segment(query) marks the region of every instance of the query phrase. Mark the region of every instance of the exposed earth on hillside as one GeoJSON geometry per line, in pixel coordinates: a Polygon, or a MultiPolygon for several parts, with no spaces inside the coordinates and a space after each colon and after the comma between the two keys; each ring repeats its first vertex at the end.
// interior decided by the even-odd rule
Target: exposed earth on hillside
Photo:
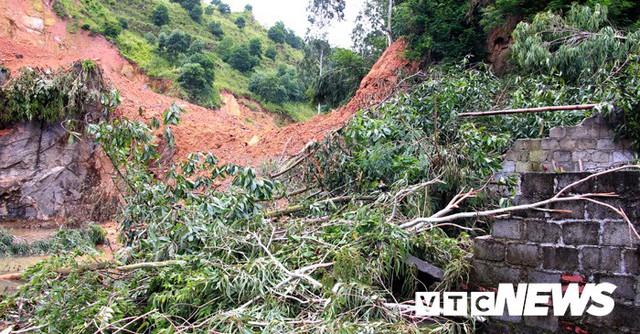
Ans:
{"type": "Polygon", "coordinates": [[[107,80],[120,92],[122,104],[117,111],[128,118],[138,118],[138,107],[142,108],[146,119],[160,116],[163,110],[176,102],[187,111],[182,123],[174,129],[178,149],[175,156],[179,159],[195,151],[212,151],[221,161],[254,166],[265,160],[283,154],[295,154],[311,140],[319,140],[332,130],[341,127],[358,109],[374,104],[387,97],[400,80],[400,72],[411,73],[417,70],[417,64],[405,60],[401,54],[406,45],[404,41],[399,41],[390,47],[363,81],[355,97],[346,105],[326,115],[319,115],[306,122],[282,126],[284,117],[260,110],[256,111],[242,103],[243,98],[239,98],[228,92],[222,92],[223,106],[219,109],[207,109],[176,98],[156,93],[151,88],[151,80],[121,56],[116,47],[99,35],[93,36],[82,30],[72,33],[67,31],[65,23],[56,16],[45,2],[35,1],[6,0],[0,4],[0,65],[9,68],[14,76],[21,67],[65,68],[73,61],[91,59],[102,67],[107,80]]]}

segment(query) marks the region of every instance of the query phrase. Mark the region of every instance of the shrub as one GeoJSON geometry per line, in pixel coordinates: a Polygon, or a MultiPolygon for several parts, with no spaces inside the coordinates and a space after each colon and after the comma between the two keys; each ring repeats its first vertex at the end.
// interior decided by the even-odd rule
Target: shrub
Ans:
{"type": "Polygon", "coordinates": [[[121,33],[122,29],[122,28],[119,23],[117,23],[110,21],[105,21],[103,25],[102,26],[102,33],[106,36],[111,38],[115,38],[121,33]]]}
{"type": "Polygon", "coordinates": [[[285,42],[286,38],[286,33],[284,25],[284,23],[280,22],[278,22],[268,30],[268,37],[275,42],[280,44],[285,42]]]}
{"type": "Polygon", "coordinates": [[[120,25],[122,29],[128,29],[129,27],[129,25],[128,20],[122,17],[119,17],[118,20],[120,25]]]}
{"type": "Polygon", "coordinates": [[[245,12],[252,12],[253,8],[250,4],[246,4],[244,8],[245,12]]]}
{"type": "Polygon", "coordinates": [[[157,5],[153,12],[151,17],[152,21],[155,25],[160,26],[168,24],[170,21],[169,12],[168,14],[168,9],[164,4],[160,4],[158,5],[157,5]]]}
{"type": "Polygon", "coordinates": [[[249,51],[252,56],[255,56],[259,58],[262,56],[262,44],[260,40],[261,39],[255,38],[251,40],[250,39],[249,47],[249,51]]]}
{"type": "Polygon", "coordinates": [[[55,0],[52,5],[52,8],[58,17],[62,18],[66,18],[67,16],[67,12],[66,8],[63,3],[62,4],[59,0],[55,0]]]}
{"type": "Polygon", "coordinates": [[[257,65],[259,61],[257,57],[251,55],[250,51],[248,46],[243,45],[234,49],[229,60],[230,65],[235,69],[243,72],[247,72],[252,70],[257,65]]]}
{"type": "Polygon", "coordinates": [[[178,29],[174,29],[168,37],[162,33],[159,36],[159,48],[170,56],[174,57],[183,52],[187,50],[191,43],[191,36],[182,32],[178,29]]]}
{"type": "Polygon", "coordinates": [[[221,14],[229,14],[231,11],[231,9],[229,5],[224,3],[220,3],[218,6],[218,9],[221,14]]]}
{"type": "Polygon", "coordinates": [[[207,15],[212,15],[214,11],[214,7],[210,5],[209,5],[204,8],[204,13],[207,15]]]}
{"type": "Polygon", "coordinates": [[[270,71],[253,74],[249,89],[261,98],[269,102],[282,103],[292,101],[302,101],[305,99],[304,90],[298,77],[297,72],[294,68],[290,68],[284,65],[280,65],[277,71],[270,71]]]}
{"type": "Polygon", "coordinates": [[[235,20],[234,24],[240,29],[243,29],[246,25],[246,21],[243,17],[239,17],[235,20]]]}
{"type": "Polygon", "coordinates": [[[270,59],[275,60],[278,52],[277,51],[275,47],[271,46],[265,51],[265,56],[270,59]]]}
{"type": "Polygon", "coordinates": [[[203,11],[201,6],[202,5],[198,4],[194,6],[188,11],[191,18],[193,20],[196,22],[200,23],[201,21],[203,11]]]}
{"type": "Polygon", "coordinates": [[[224,34],[221,23],[218,21],[213,21],[208,24],[208,29],[211,34],[219,38],[222,38],[224,34]]]}
{"type": "Polygon", "coordinates": [[[182,67],[177,80],[183,89],[184,88],[191,98],[199,99],[208,94],[212,88],[206,77],[206,71],[200,64],[194,63],[185,63],[182,67]]]}

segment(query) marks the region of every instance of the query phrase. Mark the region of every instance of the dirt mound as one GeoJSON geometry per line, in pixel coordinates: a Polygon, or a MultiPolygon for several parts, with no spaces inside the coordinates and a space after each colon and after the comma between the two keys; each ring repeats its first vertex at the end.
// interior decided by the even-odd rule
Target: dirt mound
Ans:
{"type": "Polygon", "coordinates": [[[294,124],[276,130],[268,135],[261,144],[248,151],[255,160],[266,157],[271,157],[282,152],[286,155],[296,154],[311,140],[319,141],[332,131],[339,128],[361,109],[365,109],[379,103],[387,98],[392,94],[403,77],[418,70],[418,61],[408,61],[404,56],[404,52],[407,46],[407,40],[401,39],[392,44],[383,54],[362,81],[354,97],[344,106],[324,115],[319,115],[306,122],[294,124]]]}
{"type": "Polygon", "coordinates": [[[138,118],[139,106],[145,111],[143,118],[159,117],[174,101],[187,111],[182,123],[174,129],[178,151],[176,157],[180,159],[195,151],[212,151],[221,161],[256,166],[262,161],[278,155],[296,153],[310,140],[319,140],[332,130],[340,127],[356,112],[386,98],[395,87],[403,73],[415,71],[418,64],[405,60],[401,54],[407,43],[399,40],[389,48],[364,79],[355,97],[347,105],[328,114],[315,117],[307,122],[278,127],[283,117],[266,112],[254,103],[246,104],[228,92],[222,92],[223,106],[216,110],[208,109],[177,99],[156,93],[150,88],[160,84],[147,77],[120,55],[117,49],[102,36],[95,36],[83,31],[69,33],[64,22],[60,21],[43,1],[5,0],[0,3],[0,63],[15,73],[19,68],[27,66],[55,68],[68,65],[77,60],[92,59],[103,68],[107,80],[120,92],[122,100],[119,112],[128,118],[138,118]]]}

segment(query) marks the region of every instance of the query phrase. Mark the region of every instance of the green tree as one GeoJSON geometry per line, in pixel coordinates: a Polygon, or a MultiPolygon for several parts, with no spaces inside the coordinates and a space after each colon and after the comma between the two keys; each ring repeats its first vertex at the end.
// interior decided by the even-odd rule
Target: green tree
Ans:
{"type": "Polygon", "coordinates": [[[158,4],[160,5],[157,5],[152,13],[152,21],[155,25],[160,26],[170,23],[170,17],[168,12],[168,8],[163,4],[158,4]]]}
{"type": "Polygon", "coordinates": [[[221,23],[218,21],[213,21],[208,24],[208,29],[211,34],[219,38],[221,38],[224,36],[224,32],[221,23]]]}
{"type": "Polygon", "coordinates": [[[166,52],[169,56],[174,57],[181,53],[186,51],[189,47],[191,43],[191,35],[184,33],[178,29],[174,29],[168,36],[161,34],[159,38],[159,46],[160,50],[166,52]]]}
{"type": "Polygon", "coordinates": [[[106,36],[111,38],[115,38],[121,33],[122,29],[122,28],[119,22],[115,22],[108,20],[103,23],[102,28],[102,33],[106,36]]]}
{"type": "Polygon", "coordinates": [[[231,9],[229,5],[224,3],[220,3],[218,6],[218,9],[221,14],[227,14],[231,13],[231,9]]]}
{"type": "Polygon", "coordinates": [[[234,24],[240,29],[243,29],[246,25],[246,21],[243,17],[239,17],[235,20],[234,24]]]}
{"type": "Polygon", "coordinates": [[[247,45],[242,45],[234,49],[229,60],[229,63],[233,68],[242,72],[248,72],[252,70],[259,62],[258,57],[252,56],[247,45]]]}
{"type": "Polygon", "coordinates": [[[248,4],[244,7],[245,12],[252,12],[253,10],[253,9],[252,5],[248,4]]]}
{"type": "Polygon", "coordinates": [[[302,38],[298,37],[292,29],[285,29],[285,42],[289,45],[295,49],[302,49],[304,45],[304,40],[303,42],[302,38]]]}
{"type": "Polygon", "coordinates": [[[485,53],[485,33],[480,24],[481,15],[477,6],[469,6],[468,0],[409,0],[397,5],[394,12],[396,18],[393,22],[393,30],[399,35],[407,35],[411,50],[410,54],[411,58],[419,58],[426,57],[432,60],[449,59],[459,59],[470,54],[482,59],[485,53]]]}
{"type": "Polygon", "coordinates": [[[202,5],[198,4],[194,6],[188,11],[190,17],[196,22],[201,23],[203,11],[201,6],[202,5]]]}
{"type": "Polygon", "coordinates": [[[292,101],[301,101],[305,99],[303,86],[299,79],[297,72],[294,68],[281,65],[277,71],[269,71],[253,74],[249,89],[265,101],[276,103],[282,103],[292,101]]]}
{"type": "Polygon", "coordinates": [[[275,60],[277,56],[278,53],[275,47],[271,46],[265,51],[265,56],[270,59],[275,60]]]}
{"type": "Polygon", "coordinates": [[[206,76],[206,72],[200,64],[194,63],[185,63],[182,67],[177,80],[181,87],[185,89],[192,99],[200,99],[207,95],[211,90],[211,86],[206,76]]]}
{"type": "Polygon", "coordinates": [[[365,61],[362,57],[351,51],[346,49],[338,49],[329,57],[327,67],[322,76],[316,82],[316,86],[314,89],[315,94],[312,100],[313,103],[324,104],[335,107],[347,102],[354,94],[357,90],[363,77],[367,74],[368,67],[365,61]]]}
{"type": "Polygon", "coordinates": [[[262,44],[259,38],[255,38],[250,40],[249,45],[249,50],[251,55],[259,58],[262,57],[262,44]]]}
{"type": "Polygon", "coordinates": [[[214,11],[214,7],[210,5],[207,5],[204,9],[204,13],[207,15],[212,15],[214,11]]]}
{"type": "Polygon", "coordinates": [[[286,39],[286,31],[284,23],[280,21],[278,21],[277,23],[268,30],[268,37],[275,42],[280,44],[285,43],[286,39]]]}

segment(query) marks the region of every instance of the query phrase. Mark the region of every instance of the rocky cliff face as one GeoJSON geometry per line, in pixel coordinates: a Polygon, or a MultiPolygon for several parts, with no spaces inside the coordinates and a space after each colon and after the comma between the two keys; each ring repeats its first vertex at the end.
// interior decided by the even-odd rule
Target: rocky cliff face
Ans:
{"type": "Polygon", "coordinates": [[[97,153],[93,143],[87,140],[78,141],[70,145],[67,144],[68,133],[58,124],[43,127],[38,121],[20,124],[0,136],[0,220],[32,219],[46,221],[52,220],[59,221],[69,218],[99,220],[104,213],[109,211],[109,201],[100,201],[101,192],[98,186],[100,182],[99,161],[96,157],[97,153]]]}

